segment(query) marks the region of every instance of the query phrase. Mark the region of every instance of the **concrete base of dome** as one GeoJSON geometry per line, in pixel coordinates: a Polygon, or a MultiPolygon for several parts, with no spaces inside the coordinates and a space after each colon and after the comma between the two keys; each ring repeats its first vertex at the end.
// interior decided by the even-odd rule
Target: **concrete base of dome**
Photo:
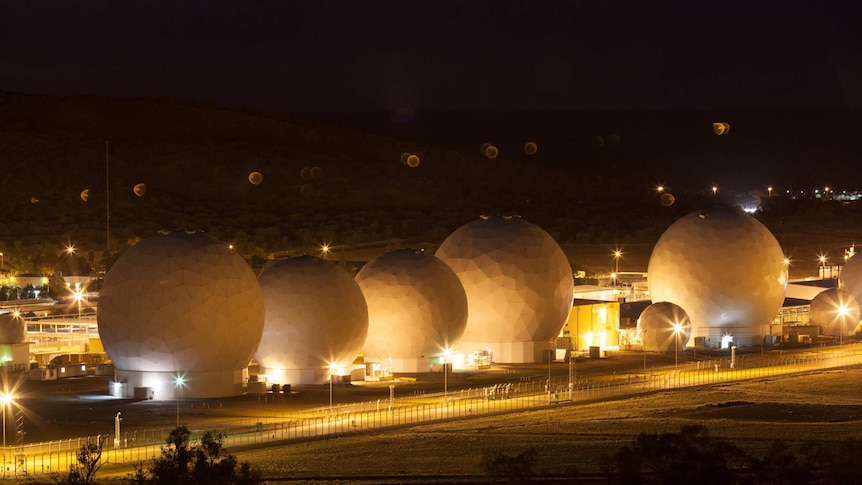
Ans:
{"type": "Polygon", "coordinates": [[[492,362],[499,363],[540,363],[545,361],[544,355],[550,347],[548,341],[534,342],[466,342],[462,341],[458,345],[459,352],[470,353],[477,350],[486,351],[490,349],[492,362]]]}
{"type": "Polygon", "coordinates": [[[313,385],[328,384],[329,380],[329,369],[273,369],[267,368],[261,370],[261,374],[265,374],[267,383],[302,385],[313,385]]]}
{"type": "Polygon", "coordinates": [[[415,358],[378,358],[370,357],[365,355],[365,363],[376,362],[380,363],[381,368],[388,369],[395,373],[426,373],[431,371],[431,358],[426,356],[415,358]]]}
{"type": "Polygon", "coordinates": [[[135,388],[152,388],[152,398],[162,400],[213,398],[235,396],[244,394],[244,370],[212,372],[186,372],[188,373],[128,371],[117,369],[115,373],[115,381],[126,384],[117,388],[122,389],[123,397],[130,398],[135,397],[135,388]],[[177,376],[182,376],[182,385],[176,385],[177,376]]]}
{"type": "Polygon", "coordinates": [[[768,326],[764,325],[763,334],[756,328],[736,327],[738,328],[718,327],[693,327],[692,332],[692,337],[687,344],[687,348],[696,347],[701,347],[719,349],[728,349],[732,346],[741,347],[745,347],[760,346],[763,341],[764,336],[768,335],[769,330],[768,326]]]}

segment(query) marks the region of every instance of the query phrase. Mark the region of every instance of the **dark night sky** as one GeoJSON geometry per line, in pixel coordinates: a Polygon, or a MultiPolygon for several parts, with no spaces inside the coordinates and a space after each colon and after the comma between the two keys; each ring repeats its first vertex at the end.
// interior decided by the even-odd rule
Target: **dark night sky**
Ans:
{"type": "Polygon", "coordinates": [[[425,110],[672,109],[804,108],[857,109],[862,105],[862,45],[854,24],[860,15],[846,2],[778,1],[646,2],[603,0],[553,1],[532,0],[396,1],[251,1],[247,2],[167,1],[0,1],[0,89],[27,93],[165,96],[216,101],[222,105],[294,112],[372,110],[406,113],[425,110]]]}

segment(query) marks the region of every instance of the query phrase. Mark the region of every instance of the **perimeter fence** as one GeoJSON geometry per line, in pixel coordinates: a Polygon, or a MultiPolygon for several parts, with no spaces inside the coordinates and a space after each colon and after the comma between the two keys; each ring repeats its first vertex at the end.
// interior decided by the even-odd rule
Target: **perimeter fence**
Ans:
{"type": "MultiPolygon", "coordinates": [[[[277,416],[263,416],[211,422],[190,428],[193,442],[198,441],[205,431],[213,431],[224,434],[226,448],[267,445],[296,440],[317,439],[369,432],[373,430],[452,420],[582,402],[597,401],[658,391],[769,377],[858,364],[862,363],[862,347],[849,345],[832,350],[783,355],[749,355],[697,361],[622,375],[613,374],[583,379],[563,377],[533,376],[519,381],[478,388],[460,389],[447,392],[409,395],[395,398],[314,408],[277,416]]],[[[108,434],[12,446],[0,449],[3,479],[36,479],[66,474],[77,461],[76,455],[83,445],[92,442],[103,444],[102,460],[106,463],[126,464],[132,472],[133,465],[147,462],[161,455],[161,449],[173,426],[139,431],[122,432],[119,437],[108,434]]]]}

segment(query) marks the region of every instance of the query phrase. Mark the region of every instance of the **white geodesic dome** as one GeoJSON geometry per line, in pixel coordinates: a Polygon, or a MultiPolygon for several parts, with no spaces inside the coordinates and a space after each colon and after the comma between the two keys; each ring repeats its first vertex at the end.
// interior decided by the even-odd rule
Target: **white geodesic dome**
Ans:
{"type": "Polygon", "coordinates": [[[842,289],[832,288],[819,293],[810,303],[809,321],[813,324],[821,327],[821,334],[831,336],[854,336],[860,319],[860,307],[856,299],[848,292],[842,289]]]}
{"type": "Polygon", "coordinates": [[[128,250],[119,258],[106,275],[101,291],[97,318],[101,340],[118,373],[129,380],[129,385],[159,388],[155,398],[165,397],[171,387],[170,376],[185,376],[185,397],[229,395],[236,392],[237,377],[248,364],[260,340],[264,323],[264,304],[258,280],[244,259],[230,251],[227,246],[203,234],[178,231],[149,237],[128,250]]]}
{"type": "Polygon", "coordinates": [[[839,288],[844,290],[851,294],[857,302],[862,302],[862,258],[855,255],[847,260],[841,270],[839,276],[839,288]]]}
{"type": "Polygon", "coordinates": [[[659,352],[670,352],[684,349],[691,335],[691,320],[682,308],[670,302],[658,302],[650,305],[642,312],[637,322],[637,330],[642,342],[644,351],[659,352]]]}
{"type": "Polygon", "coordinates": [[[351,364],[361,352],[368,330],[368,309],[360,287],[347,272],[335,264],[308,255],[280,261],[265,270],[259,278],[266,309],[263,337],[256,353],[256,359],[269,375],[290,370],[308,371],[309,380],[316,380],[328,371],[330,365],[341,368],[351,364]]]}
{"type": "Polygon", "coordinates": [[[537,226],[516,216],[481,217],[464,225],[447,237],[436,252],[436,256],[448,264],[459,277],[466,291],[470,312],[462,346],[470,345],[475,349],[491,348],[496,362],[534,362],[541,359],[541,352],[547,349],[549,340],[557,336],[572,310],[574,286],[573,274],[566,255],[549,234],[537,226]]]}
{"type": "Polygon", "coordinates": [[[744,346],[759,343],[765,330],[783,304],[787,282],[787,270],[782,249],[770,231],[753,217],[732,209],[712,209],[691,213],[674,222],[662,235],[653,250],[648,267],[648,283],[651,300],[672,302],[682,307],[691,319],[693,338],[703,337],[703,345],[710,347],[744,346]]]}
{"type": "Polygon", "coordinates": [[[13,313],[0,314],[0,344],[10,344],[21,343],[25,341],[25,324],[23,319],[13,313]]]}
{"type": "Polygon", "coordinates": [[[433,255],[418,250],[406,249],[384,254],[366,264],[355,278],[364,295],[368,307],[369,321],[368,334],[364,346],[366,361],[373,360],[384,361],[390,358],[413,362],[402,367],[420,365],[434,357],[439,356],[457,344],[465,328],[468,313],[467,298],[461,283],[451,268],[433,255]]]}

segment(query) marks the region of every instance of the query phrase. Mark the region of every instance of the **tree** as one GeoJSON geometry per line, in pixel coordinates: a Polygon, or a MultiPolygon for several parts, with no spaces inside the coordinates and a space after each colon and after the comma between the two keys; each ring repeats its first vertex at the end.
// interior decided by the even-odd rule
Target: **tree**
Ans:
{"type": "Polygon", "coordinates": [[[533,474],[533,467],[536,455],[535,449],[528,449],[517,453],[512,454],[501,451],[486,452],[483,457],[482,465],[486,472],[491,475],[506,479],[513,482],[520,482],[525,478],[533,474]]]}
{"type": "Polygon", "coordinates": [[[190,447],[190,432],[186,426],[180,426],[173,429],[166,440],[167,446],[161,446],[162,456],[155,459],[150,469],[151,483],[162,484],[190,484],[189,465],[194,455],[193,451],[190,447]]]}
{"type": "Polygon", "coordinates": [[[72,466],[67,477],[59,483],[74,485],[89,485],[95,483],[95,476],[104,463],[101,461],[103,441],[100,435],[95,442],[89,441],[80,447],[76,455],[77,464],[72,466]]]}
{"type": "Polygon", "coordinates": [[[167,446],[162,446],[162,456],[154,461],[148,476],[139,469],[133,478],[136,483],[207,485],[254,485],[260,483],[261,477],[257,472],[253,471],[248,463],[238,464],[236,457],[226,452],[223,446],[225,434],[206,431],[202,436],[199,444],[191,447],[190,432],[184,425],[173,429],[166,440],[167,446]]]}

